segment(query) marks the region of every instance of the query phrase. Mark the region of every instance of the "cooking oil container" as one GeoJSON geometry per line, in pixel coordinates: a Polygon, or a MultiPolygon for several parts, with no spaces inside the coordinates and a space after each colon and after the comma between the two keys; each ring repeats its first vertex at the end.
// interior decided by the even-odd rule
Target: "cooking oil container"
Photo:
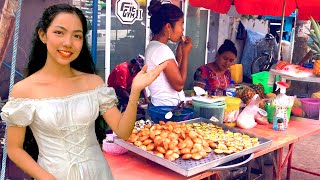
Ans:
{"type": "Polygon", "coordinates": [[[226,96],[225,98],[226,106],[224,114],[224,118],[223,122],[227,125],[234,127],[236,125],[236,121],[239,114],[240,108],[241,99],[239,98],[226,96]]]}
{"type": "Polygon", "coordinates": [[[230,66],[231,78],[234,82],[238,84],[238,83],[242,83],[243,81],[243,68],[242,64],[234,64],[230,66]]]}

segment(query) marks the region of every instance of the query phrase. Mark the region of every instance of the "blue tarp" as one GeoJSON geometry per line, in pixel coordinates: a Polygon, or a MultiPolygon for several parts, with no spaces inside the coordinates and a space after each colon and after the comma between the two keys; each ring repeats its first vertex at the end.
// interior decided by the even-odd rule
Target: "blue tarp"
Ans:
{"type": "Polygon", "coordinates": [[[276,55],[277,49],[276,40],[273,41],[275,42],[269,43],[264,40],[265,35],[267,35],[247,29],[247,35],[244,47],[242,54],[241,61],[240,61],[243,66],[243,75],[251,79],[251,67],[252,61],[264,51],[269,50],[270,50],[270,45],[272,46],[273,44],[274,48],[274,55],[276,55]]]}

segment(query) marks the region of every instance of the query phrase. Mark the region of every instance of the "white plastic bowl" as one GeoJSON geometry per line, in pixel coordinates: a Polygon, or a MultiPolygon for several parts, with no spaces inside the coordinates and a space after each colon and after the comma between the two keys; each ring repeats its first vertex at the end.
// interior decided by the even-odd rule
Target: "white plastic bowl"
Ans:
{"type": "Polygon", "coordinates": [[[107,153],[115,155],[120,155],[125,153],[129,151],[127,149],[120,146],[114,143],[110,143],[105,140],[107,139],[104,139],[103,142],[103,150],[107,153]]]}

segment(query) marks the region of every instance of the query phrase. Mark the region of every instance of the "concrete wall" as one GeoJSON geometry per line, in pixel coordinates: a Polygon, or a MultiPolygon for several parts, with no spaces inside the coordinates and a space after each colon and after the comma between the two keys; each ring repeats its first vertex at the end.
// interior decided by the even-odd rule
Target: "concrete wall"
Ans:
{"type": "Polygon", "coordinates": [[[215,58],[216,52],[225,39],[229,39],[233,41],[238,51],[238,55],[236,61],[239,62],[239,58],[242,56],[242,52],[244,44],[244,40],[236,40],[237,29],[240,22],[241,21],[245,28],[265,34],[269,32],[269,23],[267,20],[251,19],[243,18],[237,13],[233,7],[232,7],[228,13],[229,14],[219,14],[211,11],[210,19],[211,17],[210,24],[210,35],[208,45],[209,43],[208,54],[208,62],[213,62],[215,58]]]}

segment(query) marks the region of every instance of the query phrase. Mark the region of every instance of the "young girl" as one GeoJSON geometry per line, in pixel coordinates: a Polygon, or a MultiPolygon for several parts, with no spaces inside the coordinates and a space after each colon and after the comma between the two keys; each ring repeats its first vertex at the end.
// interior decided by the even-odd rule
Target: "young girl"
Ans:
{"type": "Polygon", "coordinates": [[[111,128],[120,138],[127,139],[133,130],[137,108],[137,104],[140,92],[155,79],[166,65],[166,63],[146,73],[147,67],[143,67],[133,81],[129,102],[126,110],[122,115],[116,107],[117,98],[114,89],[106,86],[102,79],[94,73],[94,65],[87,44],[85,36],[87,32],[87,22],[81,10],[66,4],[58,4],[46,9],[35,30],[34,39],[29,60],[27,78],[17,83],[13,88],[8,101],[2,109],[1,118],[6,121],[8,126],[7,135],[7,150],[9,158],[20,168],[34,178],[40,180],[63,179],[113,179],[112,175],[96,138],[95,129],[95,121],[100,113],[111,128]],[[39,148],[38,164],[23,148],[26,126],[30,126],[39,148]]]}
{"type": "Polygon", "coordinates": [[[184,22],[183,17],[183,13],[180,8],[170,3],[166,2],[163,4],[158,0],[152,0],[148,9],[151,16],[150,23],[150,28],[152,32],[152,39],[146,48],[145,57],[149,70],[165,62],[169,62],[167,66],[159,76],[149,87],[151,95],[151,101],[152,105],[159,106],[163,105],[168,106],[175,106],[181,101],[180,97],[184,97],[183,88],[187,77],[188,63],[188,56],[192,47],[192,38],[186,37],[185,41],[182,40],[183,30],[184,32],[183,25],[184,22]],[[173,42],[179,42],[175,56],[170,48],[166,45],[169,40],[173,42]]]}

